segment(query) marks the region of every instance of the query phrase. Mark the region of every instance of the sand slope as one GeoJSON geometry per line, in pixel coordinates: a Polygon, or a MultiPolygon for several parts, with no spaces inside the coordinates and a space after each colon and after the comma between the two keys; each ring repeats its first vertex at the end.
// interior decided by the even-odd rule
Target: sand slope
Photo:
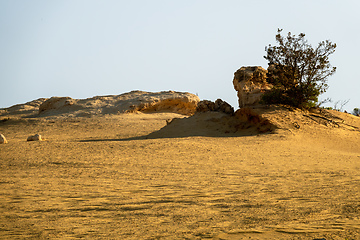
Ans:
{"type": "Polygon", "coordinates": [[[247,124],[220,113],[204,113],[190,117],[174,113],[134,113],[65,118],[44,117],[36,118],[19,118],[9,115],[0,122],[0,132],[6,136],[10,143],[0,145],[0,238],[62,239],[66,238],[143,239],[272,239],[360,239],[360,147],[360,119],[350,115],[333,111],[324,113],[293,110],[279,106],[268,108],[259,108],[252,110],[270,121],[271,131],[262,134],[257,123],[247,124]],[[41,133],[47,141],[37,142],[26,142],[26,137],[35,133],[41,133]],[[172,118],[178,118],[168,124],[172,118]]]}

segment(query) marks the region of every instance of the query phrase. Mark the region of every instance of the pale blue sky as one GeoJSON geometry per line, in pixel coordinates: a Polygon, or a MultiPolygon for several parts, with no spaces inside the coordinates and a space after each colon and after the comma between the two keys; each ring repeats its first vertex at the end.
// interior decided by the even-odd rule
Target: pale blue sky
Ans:
{"type": "Polygon", "coordinates": [[[267,68],[264,48],[270,43],[275,45],[275,35],[278,28],[283,28],[285,32],[299,33],[304,32],[308,40],[314,45],[323,40],[329,39],[338,45],[336,52],[330,58],[332,65],[337,67],[337,73],[329,79],[330,89],[320,98],[331,97],[334,101],[351,99],[345,107],[348,111],[360,106],[360,83],[357,71],[360,66],[360,28],[360,1],[308,0],[299,1],[279,0],[246,0],[109,0],[0,0],[0,108],[22,103],[43,97],[60,96],[69,96],[73,98],[86,98],[98,95],[116,95],[133,90],[156,91],[170,90],[197,93],[201,99],[215,100],[221,98],[237,108],[237,96],[232,84],[233,73],[242,66],[258,65],[267,68]]]}

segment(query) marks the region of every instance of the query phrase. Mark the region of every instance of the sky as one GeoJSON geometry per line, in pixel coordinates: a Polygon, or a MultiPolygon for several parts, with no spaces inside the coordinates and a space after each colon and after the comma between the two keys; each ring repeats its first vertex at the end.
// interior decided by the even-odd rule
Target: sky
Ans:
{"type": "Polygon", "coordinates": [[[360,46],[359,15],[360,0],[304,0],[300,1],[278,0],[147,0],[16,0],[0,0],[0,109],[40,98],[48,98],[54,96],[67,96],[78,99],[107,95],[116,95],[135,90],[158,92],[171,90],[189,92],[197,95],[203,99],[215,101],[219,97],[238,109],[237,95],[232,84],[235,71],[243,66],[261,66],[267,69],[265,46],[276,44],[275,37],[278,28],[282,28],[284,33],[290,32],[294,34],[305,33],[308,41],[315,47],[321,41],[328,39],[337,44],[337,50],[330,57],[331,64],[337,67],[337,72],[329,78],[329,89],[319,99],[331,98],[333,102],[325,105],[333,107],[336,101],[349,101],[343,108],[350,112],[355,108],[360,108],[360,82],[356,72],[360,65],[360,46]]]}

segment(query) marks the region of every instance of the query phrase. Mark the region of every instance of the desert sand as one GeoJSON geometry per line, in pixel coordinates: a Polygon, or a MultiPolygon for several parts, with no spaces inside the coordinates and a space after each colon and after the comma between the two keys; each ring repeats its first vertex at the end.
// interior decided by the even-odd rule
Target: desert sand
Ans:
{"type": "Polygon", "coordinates": [[[39,99],[26,106],[16,106],[23,112],[1,109],[0,130],[9,143],[0,145],[0,239],[254,239],[360,239],[360,118],[348,114],[327,110],[306,112],[281,106],[265,106],[252,109],[267,122],[255,121],[251,118],[238,118],[217,112],[198,113],[192,116],[175,113],[170,110],[147,112],[137,111],[106,114],[87,114],[85,109],[77,109],[77,115],[64,115],[64,110],[43,115],[36,115],[40,104],[46,99],[39,99]],[[40,133],[44,141],[26,142],[27,136],[40,133]]]}

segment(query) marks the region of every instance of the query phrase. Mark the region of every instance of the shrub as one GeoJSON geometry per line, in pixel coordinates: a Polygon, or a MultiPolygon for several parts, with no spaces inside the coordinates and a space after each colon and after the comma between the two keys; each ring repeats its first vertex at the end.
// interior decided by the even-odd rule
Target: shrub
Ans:
{"type": "Polygon", "coordinates": [[[353,115],[358,116],[360,116],[360,109],[358,108],[354,108],[353,111],[353,115]]]}
{"type": "Polygon", "coordinates": [[[266,80],[274,86],[272,90],[264,94],[262,98],[263,102],[270,104],[284,104],[300,108],[307,108],[317,105],[314,103],[318,102],[318,96],[326,91],[328,87],[327,82],[328,77],[335,73],[336,68],[330,65],[328,57],[335,51],[336,45],[328,40],[320,42],[317,48],[313,48],[305,39],[305,34],[302,33],[297,36],[293,35],[289,32],[286,38],[281,35],[282,29],[278,29],[278,33],[275,38],[279,46],[269,46],[265,48],[267,55],[263,57],[269,62],[269,69],[266,80]]]}

